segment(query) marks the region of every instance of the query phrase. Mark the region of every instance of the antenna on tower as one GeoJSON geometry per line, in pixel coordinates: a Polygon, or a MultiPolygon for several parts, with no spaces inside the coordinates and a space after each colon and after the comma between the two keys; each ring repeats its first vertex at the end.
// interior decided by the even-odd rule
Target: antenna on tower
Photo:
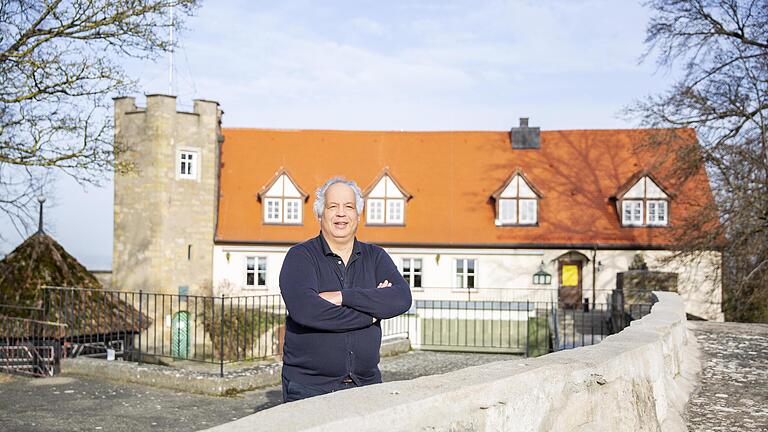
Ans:
{"type": "Polygon", "coordinates": [[[173,95],[173,86],[174,64],[174,6],[175,5],[171,4],[170,9],[170,41],[169,64],[169,95],[173,95]]]}

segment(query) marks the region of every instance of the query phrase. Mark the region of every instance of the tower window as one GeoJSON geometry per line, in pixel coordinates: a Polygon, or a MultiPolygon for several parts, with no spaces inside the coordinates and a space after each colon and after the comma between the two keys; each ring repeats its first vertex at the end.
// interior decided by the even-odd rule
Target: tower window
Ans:
{"type": "Polygon", "coordinates": [[[179,150],[177,160],[176,177],[179,179],[198,180],[199,162],[199,154],[197,151],[189,150],[179,150]]]}

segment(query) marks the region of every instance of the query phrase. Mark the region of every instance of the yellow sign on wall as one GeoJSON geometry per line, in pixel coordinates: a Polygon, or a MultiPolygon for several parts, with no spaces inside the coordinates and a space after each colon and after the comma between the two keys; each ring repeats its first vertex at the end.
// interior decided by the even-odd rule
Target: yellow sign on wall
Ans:
{"type": "Polygon", "coordinates": [[[578,286],[579,278],[578,274],[579,270],[577,265],[562,265],[562,286],[578,286]]]}

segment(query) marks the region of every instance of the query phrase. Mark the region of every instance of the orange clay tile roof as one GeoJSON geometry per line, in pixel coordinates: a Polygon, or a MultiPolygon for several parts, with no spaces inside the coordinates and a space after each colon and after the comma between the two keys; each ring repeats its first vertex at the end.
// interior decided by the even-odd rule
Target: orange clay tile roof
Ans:
{"type": "MultiPolygon", "coordinates": [[[[320,226],[312,213],[315,189],[331,177],[339,175],[355,180],[363,190],[387,167],[393,178],[413,196],[405,206],[405,226],[366,226],[363,214],[358,233],[359,240],[385,245],[420,245],[512,247],[603,245],[607,247],[665,247],[673,242],[671,228],[623,228],[612,197],[639,172],[648,172],[673,196],[670,205],[670,224],[680,221],[698,206],[711,203],[713,198],[704,169],[685,183],[676,185],[669,173],[671,152],[638,148],[637,144],[647,140],[650,130],[595,130],[541,131],[541,149],[512,149],[508,132],[422,132],[241,129],[223,129],[224,138],[221,153],[220,191],[216,239],[217,243],[297,243],[318,234],[320,226]],[[538,227],[495,227],[495,207],[492,195],[516,170],[520,170],[543,197],[539,200],[538,227]],[[300,188],[311,195],[303,205],[304,224],[297,226],[265,225],[262,221],[263,207],[257,195],[281,169],[286,169],[300,188]]],[[[693,130],[666,130],[673,147],[697,142],[693,130]]]]}

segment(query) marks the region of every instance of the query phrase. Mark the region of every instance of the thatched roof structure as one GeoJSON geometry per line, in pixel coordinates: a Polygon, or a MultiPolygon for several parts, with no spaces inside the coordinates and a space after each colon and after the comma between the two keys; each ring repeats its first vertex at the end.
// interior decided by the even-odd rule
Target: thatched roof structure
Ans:
{"type": "MultiPolygon", "coordinates": [[[[47,313],[42,316],[41,312],[30,309],[0,309],[0,313],[18,317],[57,322],[68,325],[67,336],[76,336],[139,331],[138,312],[124,300],[128,298],[117,293],[103,291],[100,283],[91,273],[52,238],[43,232],[38,232],[27,239],[0,262],[0,304],[31,308],[47,309],[47,313]],[[44,298],[42,286],[74,287],[87,289],[49,291],[49,298],[44,298]]],[[[142,328],[147,328],[151,321],[142,314],[142,328]]]]}

